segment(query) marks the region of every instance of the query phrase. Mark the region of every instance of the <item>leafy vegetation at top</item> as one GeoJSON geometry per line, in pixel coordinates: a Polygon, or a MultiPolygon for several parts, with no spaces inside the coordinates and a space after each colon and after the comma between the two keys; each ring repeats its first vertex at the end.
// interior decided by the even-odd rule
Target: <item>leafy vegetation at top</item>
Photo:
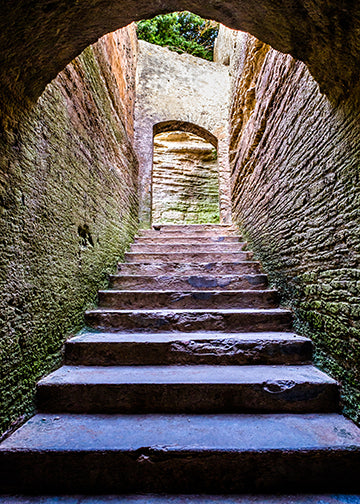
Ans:
{"type": "Polygon", "coordinates": [[[195,56],[213,61],[213,53],[214,43],[218,33],[219,24],[213,21],[204,19],[190,12],[185,11],[156,16],[152,19],[139,21],[137,25],[137,32],[138,38],[157,45],[164,46],[179,53],[187,52],[195,56]]]}

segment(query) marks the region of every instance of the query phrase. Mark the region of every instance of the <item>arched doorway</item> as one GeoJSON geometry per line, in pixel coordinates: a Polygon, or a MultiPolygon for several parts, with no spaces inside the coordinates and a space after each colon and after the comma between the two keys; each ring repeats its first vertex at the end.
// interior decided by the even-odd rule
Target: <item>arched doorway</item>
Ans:
{"type": "Polygon", "coordinates": [[[152,224],[191,224],[220,223],[219,200],[219,184],[217,151],[216,147],[205,139],[190,132],[182,131],[169,131],[156,134],[154,138],[152,185],[152,224]]]}

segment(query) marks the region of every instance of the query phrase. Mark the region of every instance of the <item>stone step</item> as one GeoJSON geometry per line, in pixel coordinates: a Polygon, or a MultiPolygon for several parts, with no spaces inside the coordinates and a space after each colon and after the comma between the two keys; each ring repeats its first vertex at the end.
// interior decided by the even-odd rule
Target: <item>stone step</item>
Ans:
{"type": "Polygon", "coordinates": [[[136,236],[134,243],[172,243],[187,244],[196,243],[203,244],[226,243],[238,243],[243,240],[241,236],[224,236],[220,235],[210,236],[185,235],[186,236],[173,236],[171,234],[165,236],[161,235],[152,237],[153,236],[136,236]]]}
{"type": "Polygon", "coordinates": [[[204,274],[208,275],[255,274],[262,273],[261,263],[257,261],[223,262],[185,263],[152,263],[148,261],[147,262],[135,263],[118,263],[118,271],[126,275],[139,275],[143,274],[150,275],[171,275],[169,274],[181,275],[185,274],[194,276],[195,275],[204,274]]]}
{"type": "Polygon", "coordinates": [[[279,304],[279,296],[276,290],[256,290],[204,291],[170,291],[160,290],[156,291],[134,290],[102,290],[98,292],[98,302],[100,308],[131,309],[140,309],[144,308],[149,309],[164,308],[168,309],[179,308],[188,308],[192,309],[203,308],[216,308],[216,309],[237,307],[238,308],[276,308],[279,304]]]}
{"type": "Polygon", "coordinates": [[[83,495],[71,496],[46,496],[42,495],[30,496],[19,495],[15,496],[10,495],[0,496],[0,504],[291,504],[360,504],[360,494],[321,494],[311,495],[307,494],[279,495],[209,495],[140,494],[133,494],[121,495],[117,495],[87,496],[83,495]]]}
{"type": "Polygon", "coordinates": [[[219,252],[224,253],[245,251],[247,244],[246,242],[228,243],[215,243],[199,244],[195,243],[185,244],[176,243],[154,243],[150,244],[146,243],[133,243],[131,246],[131,252],[152,253],[175,253],[173,252],[181,253],[186,252],[191,253],[196,252],[210,253],[219,252]]]}
{"type": "Polygon", "coordinates": [[[228,226],[215,225],[211,228],[207,226],[198,226],[194,225],[190,226],[174,226],[159,226],[155,229],[139,230],[138,236],[143,237],[179,236],[202,236],[206,237],[225,236],[238,236],[241,234],[238,229],[228,226]]]}
{"type": "Polygon", "coordinates": [[[339,398],[338,383],[311,365],[283,366],[255,365],[227,366],[198,365],[168,366],[154,365],[156,366],[63,366],[41,380],[37,386],[37,405],[39,411],[52,412],[95,413],[214,413],[265,412],[290,412],[294,413],[327,412],[337,411],[339,398]]]}
{"type": "Polygon", "coordinates": [[[310,362],[312,354],[312,343],[309,339],[290,333],[279,333],[275,332],[263,333],[207,333],[203,332],[195,333],[127,333],[85,332],[68,340],[65,345],[65,363],[69,365],[141,365],[200,364],[225,365],[262,364],[296,364],[310,362]]]}
{"type": "Polygon", "coordinates": [[[184,492],[188,494],[273,493],[360,492],[360,429],[350,421],[338,414],[269,414],[253,415],[241,414],[205,415],[105,415],[41,414],[33,418],[0,445],[1,493],[25,493],[46,492],[53,495],[57,492],[62,494],[141,493],[151,492],[176,494],[184,492]]]}
{"type": "Polygon", "coordinates": [[[252,290],[263,289],[267,287],[268,283],[267,275],[263,274],[245,275],[192,275],[179,275],[170,274],[157,276],[145,275],[110,275],[110,284],[112,288],[144,290],[150,289],[153,290],[168,290],[173,289],[190,291],[215,289],[220,290],[252,290]]]}
{"type": "Polygon", "coordinates": [[[213,232],[204,230],[186,231],[175,231],[163,232],[151,230],[145,230],[138,233],[138,238],[150,238],[154,240],[166,239],[170,238],[179,239],[190,237],[213,239],[224,236],[236,238],[239,240],[241,238],[241,234],[236,231],[231,231],[213,232]]]}
{"type": "Polygon", "coordinates": [[[243,252],[179,252],[157,253],[135,252],[129,252],[125,253],[125,260],[128,262],[169,263],[178,263],[180,262],[191,263],[220,262],[220,263],[229,262],[250,261],[253,257],[253,252],[247,251],[248,252],[241,251],[243,252]]]}
{"type": "Polygon", "coordinates": [[[135,289],[161,289],[165,290],[174,289],[183,289],[188,291],[216,289],[229,290],[260,290],[266,288],[268,284],[267,275],[263,274],[243,275],[191,275],[181,275],[170,274],[157,276],[145,275],[110,275],[110,284],[112,288],[135,289]]]}
{"type": "Polygon", "coordinates": [[[190,232],[207,231],[215,233],[224,231],[225,232],[230,231],[234,232],[238,232],[238,230],[235,226],[227,224],[166,224],[154,223],[151,230],[158,232],[190,232]]]}
{"type": "Polygon", "coordinates": [[[202,309],[146,310],[120,310],[99,308],[85,312],[85,320],[89,326],[97,329],[140,331],[154,332],[179,331],[185,332],[198,331],[258,332],[275,331],[287,331],[291,329],[292,323],[292,314],[290,310],[277,308],[273,309],[202,309]]]}

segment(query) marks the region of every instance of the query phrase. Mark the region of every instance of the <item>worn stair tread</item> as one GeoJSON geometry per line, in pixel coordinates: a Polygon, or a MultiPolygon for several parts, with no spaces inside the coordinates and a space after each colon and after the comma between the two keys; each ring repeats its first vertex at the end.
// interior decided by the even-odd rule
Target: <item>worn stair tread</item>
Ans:
{"type": "Polygon", "coordinates": [[[236,306],[244,308],[249,307],[274,308],[278,306],[279,302],[278,291],[270,289],[262,290],[257,289],[249,290],[210,290],[206,291],[198,290],[191,291],[181,290],[138,290],[110,289],[98,291],[99,307],[130,308],[169,308],[175,307],[184,308],[205,308],[209,307],[226,308],[236,306]]]}
{"type": "Polygon", "coordinates": [[[183,234],[189,234],[208,233],[212,235],[223,233],[227,235],[230,234],[238,235],[240,234],[239,230],[231,226],[221,225],[214,226],[211,228],[205,225],[173,225],[172,227],[163,225],[161,226],[155,226],[151,229],[143,229],[138,231],[138,235],[142,236],[153,235],[170,234],[174,233],[183,234]]]}
{"type": "MultiPolygon", "coordinates": [[[[240,279],[247,278],[251,280],[255,280],[260,279],[262,280],[267,278],[267,274],[262,273],[258,273],[222,274],[210,274],[203,273],[195,275],[195,278],[212,280],[220,282],[223,282],[225,286],[228,281],[235,279],[240,279]]],[[[155,275],[155,277],[159,279],[182,279],[183,277],[182,272],[171,274],[165,273],[153,275],[143,274],[140,273],[136,274],[124,274],[120,273],[110,275],[110,279],[133,278],[145,279],[148,278],[153,279],[155,275]]],[[[128,265],[130,264],[124,263],[120,263],[120,265],[128,265]]],[[[195,266],[201,266],[201,263],[199,263],[195,266]]],[[[155,264],[159,267],[159,262],[155,264]]],[[[131,263],[131,266],[134,266],[134,263],[131,263]]],[[[257,264],[256,262],[251,264],[257,264]]]]}
{"type": "Polygon", "coordinates": [[[220,236],[241,237],[241,235],[238,231],[231,229],[227,229],[216,229],[212,230],[208,229],[185,229],[181,230],[177,229],[162,230],[158,231],[152,230],[143,231],[138,235],[140,238],[145,237],[158,238],[167,237],[183,237],[190,236],[210,238],[220,236]]]}
{"type": "Polygon", "coordinates": [[[66,365],[55,371],[39,382],[37,389],[37,403],[40,411],[52,412],[56,411],[86,413],[94,412],[101,413],[222,413],[245,412],[333,412],[338,410],[338,383],[311,365],[277,365],[197,365],[154,365],[72,366],[66,365]]]}
{"type": "Polygon", "coordinates": [[[171,263],[167,262],[163,263],[157,262],[154,263],[148,260],[141,260],[143,261],[128,263],[118,263],[118,267],[119,271],[128,270],[135,270],[140,274],[142,269],[143,270],[153,269],[156,273],[167,274],[171,272],[178,274],[182,273],[193,274],[203,273],[207,274],[211,273],[215,275],[219,274],[250,274],[253,272],[260,273],[262,269],[260,262],[252,260],[240,261],[216,261],[192,262],[190,261],[186,263],[174,261],[171,263]],[[248,270],[248,272],[244,273],[244,270],[248,270]]]}
{"type": "Polygon", "coordinates": [[[263,290],[267,288],[268,282],[267,275],[263,274],[213,275],[208,275],[199,273],[192,275],[179,273],[152,275],[145,274],[143,275],[136,274],[132,275],[126,275],[120,273],[116,275],[110,275],[110,283],[113,288],[118,288],[136,290],[152,290],[156,289],[167,290],[182,289],[190,291],[208,289],[235,290],[258,289],[263,290]]]}
{"type": "Polygon", "coordinates": [[[214,314],[262,314],[266,315],[287,314],[293,314],[289,309],[281,308],[261,309],[263,308],[238,308],[208,309],[204,308],[194,309],[190,308],[182,309],[128,309],[103,308],[100,307],[85,311],[90,314],[94,313],[123,313],[121,314],[146,313],[153,314],[157,313],[166,315],[167,314],[187,314],[185,313],[194,314],[203,314],[207,313],[214,314]]]}
{"type": "Polygon", "coordinates": [[[229,252],[224,252],[219,251],[215,252],[125,252],[125,260],[130,263],[133,262],[159,262],[163,263],[170,262],[170,263],[183,262],[189,263],[194,262],[205,262],[206,260],[210,262],[238,262],[251,260],[253,256],[253,253],[249,251],[229,252]]]}
{"type": "Polygon", "coordinates": [[[166,236],[162,235],[150,236],[142,236],[138,235],[134,237],[135,243],[175,243],[175,242],[187,244],[192,242],[197,243],[237,243],[241,241],[243,237],[240,235],[223,235],[203,236],[187,234],[185,235],[171,236],[173,235],[166,236]]]}
{"type": "Polygon", "coordinates": [[[172,295],[182,295],[201,296],[203,295],[207,297],[213,294],[228,295],[233,296],[250,293],[256,295],[271,293],[275,293],[279,292],[275,289],[264,289],[258,290],[246,289],[220,290],[204,291],[200,289],[196,290],[184,290],[162,289],[158,290],[150,289],[130,289],[110,288],[108,289],[99,290],[98,293],[129,294],[152,295],[157,295],[161,293],[172,295]]]}
{"type": "Polygon", "coordinates": [[[194,237],[199,238],[210,238],[223,237],[225,236],[235,238],[242,238],[242,236],[237,230],[231,229],[221,228],[223,229],[212,229],[214,230],[206,229],[177,229],[161,230],[157,231],[153,230],[143,230],[137,234],[137,238],[158,238],[160,239],[169,237],[178,238],[194,237]]]}
{"type": "Polygon", "coordinates": [[[139,231],[139,234],[156,233],[160,234],[163,233],[169,233],[176,232],[181,233],[202,232],[219,233],[217,232],[235,233],[239,234],[239,230],[234,227],[234,226],[226,224],[162,224],[154,223],[151,229],[139,231]]]}
{"type": "Polygon", "coordinates": [[[360,430],[354,423],[340,415],[332,413],[324,414],[230,414],[203,415],[151,414],[141,415],[57,414],[43,414],[37,414],[0,445],[0,455],[9,451],[55,452],[62,451],[72,452],[103,451],[139,451],[139,455],[150,449],[155,452],[171,453],[193,451],[200,452],[225,451],[238,452],[306,450],[347,450],[360,452],[360,430]]]}
{"type": "Polygon", "coordinates": [[[226,228],[236,229],[234,225],[230,223],[209,223],[195,224],[197,223],[191,224],[179,224],[165,223],[161,223],[153,222],[151,228],[155,230],[160,227],[162,230],[171,229],[176,229],[174,228],[181,229],[215,229],[219,228],[228,229],[226,228]]]}
{"type": "Polygon", "coordinates": [[[205,238],[213,238],[222,236],[226,236],[240,239],[243,237],[236,231],[223,229],[225,230],[216,230],[215,232],[210,230],[188,230],[182,231],[176,230],[162,231],[162,232],[151,230],[143,231],[137,236],[140,238],[150,238],[154,239],[157,238],[161,239],[166,238],[184,238],[188,237],[205,238]]]}
{"type": "Polygon", "coordinates": [[[226,228],[232,229],[236,229],[234,225],[230,223],[203,223],[199,224],[195,223],[191,224],[183,224],[169,223],[153,222],[151,228],[155,231],[158,227],[162,230],[175,229],[211,229],[211,230],[219,228],[228,229],[226,228]]]}
{"type": "Polygon", "coordinates": [[[298,336],[292,333],[271,332],[267,333],[233,333],[207,332],[184,333],[179,332],[169,333],[133,333],[86,332],[68,340],[65,345],[65,363],[75,365],[121,365],[210,364],[290,364],[310,362],[312,354],[312,343],[310,339],[298,336]]]}
{"type": "MultiPolygon", "coordinates": [[[[261,266],[260,262],[256,260],[227,261],[221,261],[207,260],[209,261],[197,262],[193,263],[190,261],[184,265],[184,263],[175,261],[172,264],[176,267],[187,269],[193,267],[196,269],[203,267],[210,270],[212,266],[217,265],[223,266],[232,265],[247,265],[251,266],[255,265],[257,266],[261,266]]],[[[144,260],[136,264],[152,265],[151,260],[144,260]]],[[[167,262],[162,263],[154,263],[157,268],[160,268],[164,265],[168,266],[167,262]]],[[[118,262],[119,266],[133,265],[135,263],[118,262]]],[[[207,254],[203,252],[205,260],[207,254]]],[[[238,252],[240,254],[249,252],[238,252]]],[[[131,254],[131,252],[127,252],[127,254],[131,254]]]]}
{"type": "Polygon", "coordinates": [[[170,309],[166,308],[148,309],[143,308],[133,309],[98,308],[85,312],[85,320],[89,326],[101,329],[145,331],[150,332],[161,332],[178,330],[186,332],[216,330],[239,332],[243,331],[247,332],[282,331],[291,330],[293,316],[291,311],[283,308],[270,308],[266,309],[258,308],[224,308],[220,309],[208,308],[176,308],[170,309]]]}
{"type": "Polygon", "coordinates": [[[228,365],[224,366],[200,365],[166,366],[156,365],[158,366],[63,366],[38,382],[38,387],[69,384],[176,384],[258,384],[275,388],[274,392],[279,393],[299,384],[305,383],[338,385],[335,380],[311,365],[288,366],[284,365],[271,366],[267,365],[244,365],[240,366],[228,365]]]}
{"type": "MultiPolygon", "coordinates": [[[[216,285],[226,286],[230,281],[234,280],[238,280],[247,279],[254,282],[255,284],[259,281],[263,281],[267,279],[267,275],[263,273],[254,273],[228,274],[224,274],[218,275],[214,274],[210,275],[205,273],[201,273],[193,276],[188,275],[186,276],[190,278],[213,282],[212,287],[216,288],[216,285]]],[[[173,279],[182,279],[187,280],[187,278],[184,278],[181,272],[177,273],[176,272],[172,275],[165,273],[153,275],[143,274],[138,274],[126,275],[121,273],[110,275],[110,279],[126,279],[130,278],[139,279],[154,279],[154,277],[160,280],[173,279]]]]}
{"type": "Polygon", "coordinates": [[[263,494],[257,495],[184,495],[158,494],[143,494],[119,495],[100,495],[94,496],[76,495],[66,496],[62,495],[50,496],[38,495],[34,496],[10,495],[0,496],[0,504],[360,504],[360,494],[325,494],[267,495],[263,494]]]}
{"type": "Polygon", "coordinates": [[[141,238],[139,238],[135,241],[131,243],[131,246],[134,246],[143,248],[150,247],[150,248],[157,247],[160,249],[173,248],[178,246],[186,248],[198,247],[202,248],[205,247],[209,247],[224,248],[225,251],[227,248],[236,250],[247,245],[247,241],[231,241],[219,240],[215,241],[212,239],[205,237],[204,238],[203,242],[199,241],[195,238],[193,238],[194,242],[190,242],[188,237],[185,243],[181,243],[181,239],[178,237],[176,242],[174,236],[171,241],[164,237],[162,241],[159,240],[145,241],[141,238]]]}
{"type": "MultiPolygon", "coordinates": [[[[144,251],[128,252],[125,253],[125,257],[131,257],[143,255],[147,257],[148,261],[158,256],[168,257],[174,259],[179,256],[190,259],[194,256],[198,256],[205,259],[208,257],[216,256],[219,259],[228,257],[232,258],[236,261],[237,257],[250,257],[253,253],[250,251],[220,251],[212,252],[202,251],[198,252],[194,251],[178,252],[167,252],[163,251],[155,252],[147,252],[145,249],[144,251]]],[[[212,261],[210,258],[208,262],[212,261]]],[[[176,260],[173,261],[176,262],[176,260]]]]}
{"type": "Polygon", "coordinates": [[[0,504],[360,504],[360,494],[334,494],[323,494],[267,495],[263,494],[255,495],[188,495],[154,494],[110,495],[84,496],[85,495],[70,496],[65,496],[61,495],[53,496],[45,496],[41,495],[33,496],[0,496],[0,504]]]}
{"type": "Polygon", "coordinates": [[[84,331],[84,332],[68,340],[65,345],[83,343],[122,343],[122,342],[151,344],[158,343],[198,341],[235,341],[238,343],[284,342],[311,342],[310,338],[289,332],[260,332],[256,333],[252,332],[237,333],[211,332],[201,332],[185,333],[181,332],[161,333],[162,332],[152,334],[131,332],[114,332],[97,331],[99,332],[84,331]]]}
{"type": "Polygon", "coordinates": [[[33,495],[40,492],[89,494],[142,493],[180,494],[185,491],[189,494],[257,493],[312,492],[336,491],[359,492],[358,476],[360,463],[360,431],[352,422],[337,414],[277,414],[157,415],[41,414],[35,416],[0,446],[0,463],[3,469],[0,487],[3,493],[27,492],[33,495]]]}
{"type": "Polygon", "coordinates": [[[132,244],[131,245],[131,252],[161,253],[184,252],[200,252],[208,253],[219,252],[224,253],[244,251],[247,244],[246,242],[228,243],[224,242],[218,243],[207,243],[203,244],[199,243],[191,243],[183,244],[175,242],[176,243],[141,243],[137,242],[132,244]]]}

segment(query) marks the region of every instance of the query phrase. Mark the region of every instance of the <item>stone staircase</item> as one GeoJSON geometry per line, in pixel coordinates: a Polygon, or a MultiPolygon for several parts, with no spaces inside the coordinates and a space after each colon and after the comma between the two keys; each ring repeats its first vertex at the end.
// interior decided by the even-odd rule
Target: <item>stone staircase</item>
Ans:
{"type": "Polygon", "coordinates": [[[126,255],[126,263],[119,264],[118,273],[111,277],[111,289],[99,292],[99,307],[86,313],[88,328],[65,344],[65,365],[40,381],[37,388],[38,414],[0,445],[1,489],[2,493],[130,493],[213,494],[277,492],[357,491],[359,486],[360,452],[360,429],[339,414],[339,392],[337,383],[311,365],[311,341],[291,332],[292,316],[290,310],[279,308],[277,292],[268,288],[267,277],[232,227],[221,225],[183,226],[168,225],[142,232],[126,255]]]}

